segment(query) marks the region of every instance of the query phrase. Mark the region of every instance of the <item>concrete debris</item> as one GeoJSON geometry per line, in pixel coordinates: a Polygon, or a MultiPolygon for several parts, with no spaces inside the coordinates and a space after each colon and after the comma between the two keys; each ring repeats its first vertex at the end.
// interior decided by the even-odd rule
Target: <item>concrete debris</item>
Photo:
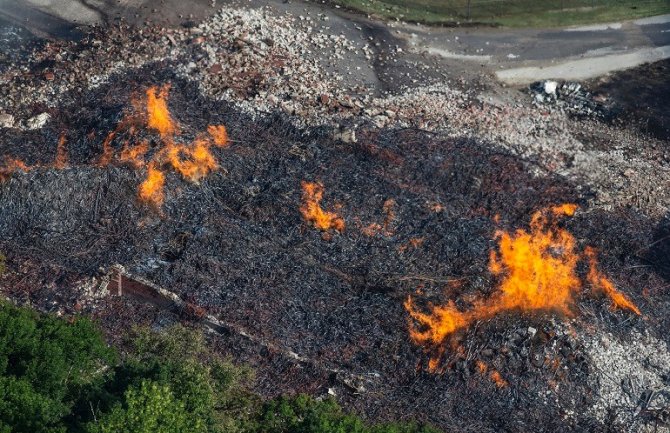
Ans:
{"type": "Polygon", "coordinates": [[[542,83],[542,87],[545,94],[550,95],[556,95],[556,91],[558,84],[556,81],[551,81],[549,80],[542,83]]]}
{"type": "Polygon", "coordinates": [[[14,116],[11,115],[6,113],[0,113],[0,128],[10,128],[14,127],[14,116]]]}
{"type": "Polygon", "coordinates": [[[36,129],[40,129],[52,118],[49,114],[45,112],[31,118],[26,121],[26,125],[27,129],[35,130],[36,129]]]}
{"type": "Polygon", "coordinates": [[[583,88],[582,85],[576,82],[568,82],[560,83],[556,81],[547,80],[535,83],[530,86],[530,92],[534,95],[533,102],[538,106],[554,106],[572,115],[591,116],[604,116],[606,112],[602,103],[607,99],[600,95],[594,96],[583,88]]]}
{"type": "Polygon", "coordinates": [[[594,336],[585,346],[594,367],[594,371],[590,378],[592,385],[598,389],[598,400],[591,410],[596,417],[603,421],[611,412],[617,412],[619,417],[618,422],[629,427],[628,431],[646,431],[643,417],[639,416],[640,412],[667,409],[670,403],[668,396],[670,388],[667,384],[667,369],[670,364],[670,352],[666,343],[652,336],[634,331],[626,342],[611,334],[594,336]],[[623,411],[617,409],[622,407],[630,409],[623,411]]]}

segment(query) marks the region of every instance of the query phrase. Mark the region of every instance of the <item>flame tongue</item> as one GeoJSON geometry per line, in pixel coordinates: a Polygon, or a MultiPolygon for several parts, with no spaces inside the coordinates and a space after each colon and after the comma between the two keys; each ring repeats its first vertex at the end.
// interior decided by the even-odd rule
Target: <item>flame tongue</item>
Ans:
{"type": "Polygon", "coordinates": [[[61,134],[58,141],[56,157],[54,163],[54,167],[58,169],[64,169],[68,164],[67,147],[66,149],[67,140],[65,134],[61,134]]]}
{"type": "Polygon", "coordinates": [[[623,294],[617,290],[612,282],[597,269],[597,262],[596,253],[594,249],[590,247],[586,247],[585,253],[589,260],[589,268],[588,279],[594,289],[601,291],[613,301],[613,307],[624,308],[634,312],[638,315],[641,315],[640,310],[623,294]]]}
{"type": "Polygon", "coordinates": [[[178,128],[176,124],[172,119],[167,106],[167,97],[170,86],[166,85],[159,89],[152,87],[146,91],[147,99],[147,109],[148,127],[154,129],[159,132],[160,136],[164,138],[174,135],[178,133],[178,128]]]}
{"type": "Polygon", "coordinates": [[[139,195],[141,199],[155,204],[159,206],[164,202],[164,192],[165,176],[162,171],[161,171],[156,168],[154,163],[151,163],[148,168],[147,176],[145,180],[141,185],[139,191],[139,195]]]}
{"type": "Polygon", "coordinates": [[[344,220],[335,213],[325,211],[321,208],[320,203],[323,197],[323,185],[319,183],[307,182],[303,181],[301,185],[303,190],[303,204],[300,210],[305,220],[310,221],[318,230],[326,231],[332,228],[340,232],[344,231],[345,225],[344,220]]]}
{"type": "MultiPolygon", "coordinates": [[[[499,251],[490,252],[489,268],[492,274],[502,278],[499,289],[492,297],[475,301],[472,308],[461,312],[451,300],[443,306],[431,306],[429,313],[423,312],[416,307],[411,296],[406,300],[405,307],[416,324],[410,325],[410,336],[416,343],[434,346],[442,344],[448,336],[478,320],[486,319],[502,312],[515,310],[526,311],[549,310],[571,315],[575,295],[582,289],[582,283],[576,271],[577,265],[583,256],[576,251],[576,241],[570,233],[557,227],[555,219],[560,216],[573,216],[576,205],[563,205],[536,212],[531,219],[530,231],[520,229],[513,233],[497,232],[499,251]]],[[[591,261],[588,279],[593,288],[607,295],[616,306],[640,314],[639,309],[624,295],[616,290],[612,282],[597,270],[594,249],[587,248],[584,255],[591,261]]],[[[437,365],[433,358],[430,365],[437,365]]]]}

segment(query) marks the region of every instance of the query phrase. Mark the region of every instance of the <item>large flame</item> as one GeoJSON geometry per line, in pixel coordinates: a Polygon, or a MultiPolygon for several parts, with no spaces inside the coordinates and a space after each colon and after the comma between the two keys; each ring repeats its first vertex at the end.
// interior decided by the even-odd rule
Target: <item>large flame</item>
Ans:
{"type": "Polygon", "coordinates": [[[318,229],[323,231],[327,231],[331,228],[341,232],[345,229],[345,221],[335,213],[325,211],[321,208],[320,203],[323,197],[323,185],[320,183],[302,181],[303,199],[303,204],[300,209],[303,216],[306,220],[310,222],[318,229]]]}
{"type": "MultiPolygon", "coordinates": [[[[410,325],[410,336],[416,343],[432,347],[440,346],[453,333],[467,327],[475,321],[489,318],[506,311],[552,311],[570,315],[575,298],[582,288],[582,282],[576,271],[577,264],[583,257],[576,249],[576,239],[567,231],[556,226],[556,218],[562,216],[572,216],[576,209],[576,205],[562,205],[536,212],[532,217],[529,231],[519,229],[512,233],[497,231],[498,251],[490,251],[489,269],[493,275],[500,276],[502,280],[496,293],[489,298],[476,300],[469,310],[461,311],[451,299],[444,305],[430,306],[430,311],[426,313],[416,307],[411,296],[405,301],[405,307],[413,321],[410,325]]],[[[607,295],[615,306],[640,314],[639,309],[624,295],[617,291],[613,283],[598,271],[594,249],[587,248],[584,255],[589,259],[591,269],[587,278],[593,288],[607,295]]],[[[437,366],[434,358],[430,365],[437,366]]]]}

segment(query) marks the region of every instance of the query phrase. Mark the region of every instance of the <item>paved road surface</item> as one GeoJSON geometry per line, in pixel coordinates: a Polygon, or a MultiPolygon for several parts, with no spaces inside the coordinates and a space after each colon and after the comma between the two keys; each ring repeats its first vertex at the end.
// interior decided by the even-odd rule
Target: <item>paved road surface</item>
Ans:
{"type": "MultiPolygon", "coordinates": [[[[411,72],[399,72],[402,64],[410,71],[413,64],[422,59],[422,54],[429,53],[441,59],[433,61],[433,75],[439,74],[440,70],[461,73],[471,70],[496,73],[502,81],[521,84],[541,78],[585,79],[615,70],[670,57],[670,15],[626,22],[561,29],[434,28],[398,23],[376,23],[316,4],[281,0],[64,0],[0,0],[0,18],[15,24],[20,24],[38,36],[77,37],[77,25],[110,22],[120,18],[138,25],[148,22],[175,25],[189,21],[198,21],[216,12],[217,8],[225,4],[233,4],[251,7],[269,5],[281,12],[288,11],[298,15],[305,13],[328,13],[332,18],[326,31],[346,34],[351,40],[366,41],[372,36],[376,42],[382,41],[384,51],[398,51],[396,46],[408,47],[410,51],[400,55],[404,60],[393,65],[397,83],[408,84],[401,78],[411,72]]],[[[355,80],[362,85],[386,87],[394,85],[387,78],[385,83],[375,65],[365,59],[351,58],[339,65],[328,66],[346,75],[355,70],[355,80]]]]}

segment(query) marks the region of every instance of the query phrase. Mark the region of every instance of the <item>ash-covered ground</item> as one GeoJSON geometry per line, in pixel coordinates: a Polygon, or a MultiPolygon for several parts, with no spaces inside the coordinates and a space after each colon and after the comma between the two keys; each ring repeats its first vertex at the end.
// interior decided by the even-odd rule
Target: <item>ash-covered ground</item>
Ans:
{"type": "MultiPolygon", "coordinates": [[[[162,326],[178,319],[196,321],[132,299],[102,297],[97,282],[117,263],[224,322],[229,330],[211,337],[214,345],[237,360],[258,367],[257,390],[265,395],[300,392],[332,397],[372,419],[409,419],[429,422],[448,431],[662,431],[668,427],[670,364],[668,325],[670,270],[670,157],[667,138],[621,121],[616,99],[596,101],[587,115],[564,104],[536,104],[527,92],[512,92],[477,74],[473,80],[419,74],[432,60],[392,73],[421,77],[393,90],[344,76],[329,64],[354,55],[378,63],[392,62],[404,50],[379,43],[312,31],[311,20],[329,21],[319,17],[278,16],[266,10],[225,9],[202,24],[188,28],[130,28],[122,25],[95,30],[80,41],[39,42],[32,55],[9,57],[2,69],[0,153],[5,159],[0,194],[0,247],[9,259],[1,290],[11,299],[61,313],[90,314],[100,319],[112,340],[135,322],[162,326]],[[428,372],[429,353],[410,339],[405,299],[420,292],[422,304],[454,301],[462,308],[495,292],[499,282],[488,270],[489,252],[496,247],[496,231],[526,229],[535,210],[562,203],[578,203],[578,212],[560,225],[574,235],[580,248],[592,246],[599,251],[600,269],[639,307],[641,315],[611,309],[609,300],[582,292],[571,316],[513,311],[478,322],[454,338],[441,360],[440,372],[428,372]],[[195,184],[167,171],[164,202],[158,207],[142,202],[136,193],[147,172],[123,163],[100,164],[106,138],[121,124],[133,101],[150,87],[171,84],[168,105],[185,141],[194,139],[210,125],[226,125],[230,146],[212,149],[219,168],[195,184]],[[301,182],[321,182],[325,191],[320,205],[344,219],[344,230],[319,231],[303,219],[301,182]],[[494,370],[504,382],[492,380],[494,370]]],[[[130,140],[146,140],[153,150],[160,144],[154,130],[119,131],[108,144],[119,153],[130,140]]]]}

